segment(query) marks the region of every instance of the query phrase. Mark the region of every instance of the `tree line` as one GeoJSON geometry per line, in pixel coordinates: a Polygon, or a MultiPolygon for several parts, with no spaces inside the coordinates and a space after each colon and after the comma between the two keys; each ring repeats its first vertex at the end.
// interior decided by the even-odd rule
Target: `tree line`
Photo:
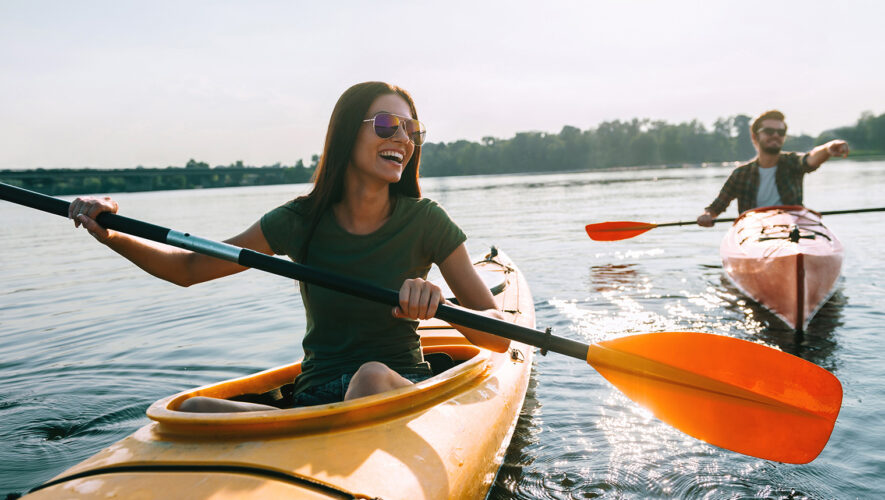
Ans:
{"type": "Polygon", "coordinates": [[[293,166],[278,164],[260,167],[247,166],[240,160],[228,166],[218,166],[211,168],[208,164],[191,159],[184,167],[150,168],[140,167],[125,169],[40,169],[19,171],[7,170],[0,171],[0,180],[24,188],[52,195],[125,192],[249,186],[262,185],[306,183],[312,179],[313,170],[298,162],[293,166]]]}
{"type": "MultiPolygon", "coordinates": [[[[520,132],[510,139],[484,137],[479,143],[463,140],[450,143],[429,143],[424,146],[421,170],[423,175],[429,176],[557,171],[578,171],[598,168],[694,164],[751,160],[756,155],[748,129],[753,118],[740,114],[716,120],[711,130],[696,120],[678,124],[642,119],[603,122],[598,127],[583,130],[567,125],[558,133],[520,132]]],[[[816,137],[805,135],[788,135],[783,148],[787,151],[806,151],[835,137],[849,141],[854,156],[885,154],[885,114],[876,116],[868,112],[863,114],[855,125],[828,130],[816,137]]]]}
{"type": "MultiPolygon", "coordinates": [[[[480,142],[461,140],[448,143],[427,143],[423,146],[421,176],[440,176],[567,171],[581,171],[603,168],[639,166],[658,166],[745,161],[756,155],[748,132],[752,117],[740,114],[716,120],[710,129],[697,120],[676,124],[647,119],[619,120],[600,123],[597,127],[584,130],[565,125],[559,133],[521,132],[509,139],[483,137],[480,142]]],[[[279,163],[260,167],[245,165],[242,161],[212,167],[207,163],[191,159],[182,167],[112,169],[45,169],[0,171],[0,180],[48,194],[72,194],[284,184],[309,182],[319,161],[319,155],[313,155],[308,166],[300,159],[289,166],[279,163]]],[[[877,116],[865,111],[854,125],[827,130],[816,137],[805,135],[788,135],[783,149],[790,151],[806,151],[835,137],[849,141],[854,156],[885,155],[885,113],[877,116]]]]}

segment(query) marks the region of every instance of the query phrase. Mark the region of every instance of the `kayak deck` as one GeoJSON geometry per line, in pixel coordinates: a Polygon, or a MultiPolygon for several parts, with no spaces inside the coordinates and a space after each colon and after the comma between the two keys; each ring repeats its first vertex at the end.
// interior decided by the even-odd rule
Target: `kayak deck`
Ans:
{"type": "Polygon", "coordinates": [[[745,212],[738,218],[723,239],[720,250],[724,269],[731,282],[745,294],[768,309],[794,330],[804,331],[812,317],[834,292],[840,274],[843,257],[843,247],[834,234],[822,224],[820,214],[800,206],[763,207],[745,212]]]}
{"type": "MultiPolygon", "coordinates": [[[[256,412],[201,414],[175,411],[184,399],[198,395],[225,398],[246,393],[262,393],[292,381],[301,368],[298,363],[183,392],[157,401],[147,410],[152,422],[55,478],[27,498],[105,498],[110,495],[125,498],[170,498],[178,494],[193,498],[482,498],[493,482],[518,419],[531,371],[532,347],[514,342],[506,353],[495,353],[472,345],[448,324],[435,319],[422,322],[419,331],[425,353],[445,352],[455,360],[456,365],[413,386],[350,401],[311,407],[256,412]]],[[[524,278],[506,257],[500,254],[493,259],[476,263],[479,270],[501,273],[506,286],[494,297],[511,322],[534,327],[534,304],[524,278]]]]}

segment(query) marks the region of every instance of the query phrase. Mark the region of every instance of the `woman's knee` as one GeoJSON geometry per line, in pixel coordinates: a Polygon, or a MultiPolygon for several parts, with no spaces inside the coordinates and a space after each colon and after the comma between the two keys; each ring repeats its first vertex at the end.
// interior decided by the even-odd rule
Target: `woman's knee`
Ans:
{"type": "Polygon", "coordinates": [[[214,411],[212,409],[215,405],[213,400],[214,399],[200,396],[196,396],[187,399],[182,402],[177,411],[201,413],[214,411]]]}
{"type": "Polygon", "coordinates": [[[396,373],[386,365],[383,363],[375,361],[363,363],[354,374],[353,378],[366,379],[373,380],[384,379],[396,373]]]}
{"type": "Polygon", "coordinates": [[[378,393],[406,386],[412,383],[401,376],[396,372],[383,363],[373,361],[363,364],[356,372],[351,380],[345,395],[346,400],[378,393]]]}

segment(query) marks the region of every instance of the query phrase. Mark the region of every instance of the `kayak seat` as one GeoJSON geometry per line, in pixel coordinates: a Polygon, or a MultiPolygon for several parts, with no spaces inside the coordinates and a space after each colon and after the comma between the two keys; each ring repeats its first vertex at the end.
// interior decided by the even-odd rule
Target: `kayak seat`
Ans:
{"type": "Polygon", "coordinates": [[[233,396],[227,400],[262,404],[272,406],[282,409],[290,408],[293,404],[294,386],[296,385],[292,382],[273,389],[264,393],[251,393],[233,396]]]}
{"type": "Polygon", "coordinates": [[[433,375],[437,375],[459,364],[454,360],[452,356],[445,352],[432,352],[430,353],[424,353],[424,358],[430,365],[433,375]]]}

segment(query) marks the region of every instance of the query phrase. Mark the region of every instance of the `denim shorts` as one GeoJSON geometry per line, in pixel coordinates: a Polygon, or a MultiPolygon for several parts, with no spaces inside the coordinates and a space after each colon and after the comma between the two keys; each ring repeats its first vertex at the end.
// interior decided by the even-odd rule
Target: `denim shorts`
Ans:
{"type": "MultiPolygon", "coordinates": [[[[344,374],[324,384],[311,387],[295,395],[294,394],[292,408],[334,403],[343,401],[346,391],[354,374],[344,374]]],[[[400,374],[401,376],[414,383],[420,382],[432,377],[432,374],[400,374]]]]}

